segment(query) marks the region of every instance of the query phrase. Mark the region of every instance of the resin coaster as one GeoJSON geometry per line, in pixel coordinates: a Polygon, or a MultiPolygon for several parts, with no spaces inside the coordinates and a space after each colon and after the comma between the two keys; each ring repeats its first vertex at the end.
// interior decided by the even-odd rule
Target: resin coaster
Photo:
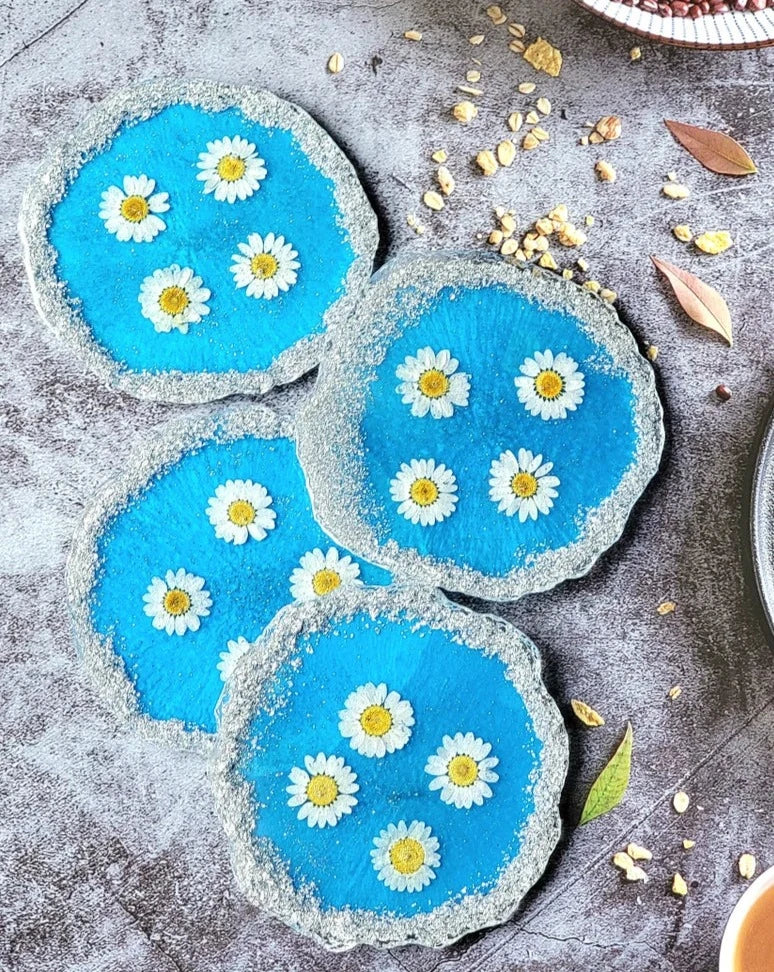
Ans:
{"type": "Polygon", "coordinates": [[[236,876],[248,899],[334,951],[359,945],[396,946],[411,943],[442,947],[470,932],[507,920],[544,868],[560,834],[558,802],[567,769],[568,743],[561,716],[542,684],[536,647],[510,623],[457,606],[432,589],[391,588],[347,590],[281,611],[254,648],[242,657],[225,689],[212,780],[219,812],[231,842],[236,876]]]}
{"type": "Polygon", "coordinates": [[[235,408],[207,417],[174,423],[149,435],[146,444],[131,457],[123,474],[103,491],[91,505],[74,540],[68,566],[68,591],[78,647],[114,713],[145,733],[173,743],[200,742],[215,729],[215,709],[222,687],[237,658],[261,633],[278,609],[292,601],[319,598],[340,586],[388,583],[390,578],[380,569],[358,562],[333,545],[314,520],[289,425],[261,406],[235,408]]]}
{"type": "Polygon", "coordinates": [[[331,536],[360,555],[391,570],[394,576],[494,600],[511,600],[586,573],[598,556],[620,536],[631,508],[658,467],[665,434],[652,370],[614,310],[593,294],[555,276],[477,256],[445,253],[397,261],[379,273],[348,323],[338,331],[298,425],[299,452],[318,519],[331,536]]]}
{"type": "Polygon", "coordinates": [[[178,402],[204,402],[238,392],[259,393],[295,379],[317,365],[326,331],[345,315],[369,278],[378,237],[376,219],[349,162],[327,134],[303,110],[264,91],[207,82],[161,80],[122,90],[101,104],[51,155],[26,193],[20,223],[31,286],[40,316],[111,386],[139,397],[178,402]]]}

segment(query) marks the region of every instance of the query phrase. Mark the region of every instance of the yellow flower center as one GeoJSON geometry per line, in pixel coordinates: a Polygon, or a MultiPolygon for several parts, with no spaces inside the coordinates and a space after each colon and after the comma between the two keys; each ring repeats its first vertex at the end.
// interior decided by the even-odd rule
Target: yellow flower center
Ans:
{"type": "Polygon", "coordinates": [[[189,298],[184,288],[175,285],[164,288],[158,299],[159,306],[163,312],[169,315],[174,316],[183,312],[189,304],[189,298]]]}
{"type": "Polygon", "coordinates": [[[123,218],[130,222],[135,223],[141,222],[148,216],[150,209],[148,202],[142,195],[131,195],[124,199],[121,204],[120,211],[123,218]]]}
{"type": "Polygon", "coordinates": [[[564,380],[560,374],[554,370],[547,369],[540,372],[536,377],[534,382],[536,391],[539,396],[547,400],[552,400],[558,397],[564,391],[564,380]]]}
{"type": "Polygon", "coordinates": [[[439,498],[439,489],[435,482],[428,478],[418,478],[412,484],[410,488],[410,496],[413,502],[419,506],[426,507],[432,505],[439,498]]]}
{"type": "Polygon", "coordinates": [[[189,594],[184,590],[177,588],[173,588],[168,590],[164,597],[163,604],[165,611],[172,616],[178,616],[186,613],[189,609],[191,605],[191,600],[189,594]]]}
{"type": "Polygon", "coordinates": [[[265,279],[273,277],[276,273],[278,269],[278,261],[271,253],[259,253],[252,257],[250,264],[251,272],[256,278],[265,279]]]}
{"type": "Polygon", "coordinates": [[[386,734],[392,726],[393,720],[389,711],[383,705],[371,705],[364,710],[360,717],[360,723],[366,735],[380,737],[386,734]]]}
{"type": "Polygon", "coordinates": [[[341,585],[341,577],[335,570],[324,568],[315,572],[312,581],[312,587],[316,595],[323,596],[330,593],[341,585]]]}
{"type": "Polygon", "coordinates": [[[217,165],[216,170],[220,178],[228,182],[232,182],[237,181],[244,176],[246,169],[246,164],[243,158],[233,155],[224,155],[219,161],[217,165]]]}
{"type": "Polygon", "coordinates": [[[526,472],[519,472],[511,479],[511,489],[516,496],[522,498],[528,498],[534,496],[538,488],[538,480],[533,474],[526,472]]]}
{"type": "Polygon", "coordinates": [[[317,774],[312,777],[306,787],[306,796],[311,803],[318,807],[328,806],[334,802],[339,794],[339,789],[335,780],[331,777],[325,774],[317,774]]]}
{"type": "Polygon", "coordinates": [[[230,503],[227,510],[228,519],[235,525],[244,527],[249,525],[254,521],[256,513],[255,509],[251,503],[245,500],[240,499],[230,503]]]}
{"type": "Polygon", "coordinates": [[[429,369],[421,374],[418,380],[418,386],[421,393],[427,397],[434,399],[441,397],[448,392],[450,383],[449,379],[445,373],[439,369],[429,369]]]}
{"type": "Polygon", "coordinates": [[[458,786],[464,787],[472,785],[478,777],[478,764],[473,758],[467,755],[457,755],[450,760],[447,769],[447,774],[451,782],[458,786]]]}
{"type": "Polygon", "coordinates": [[[425,852],[420,842],[413,838],[405,837],[396,841],[389,850],[390,861],[395,870],[404,875],[416,873],[425,862],[425,852]]]}

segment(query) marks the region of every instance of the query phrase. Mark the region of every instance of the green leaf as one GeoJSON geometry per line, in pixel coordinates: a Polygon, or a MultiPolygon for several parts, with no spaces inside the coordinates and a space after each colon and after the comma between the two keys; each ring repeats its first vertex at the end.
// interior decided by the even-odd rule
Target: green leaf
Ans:
{"type": "Polygon", "coordinates": [[[591,787],[580,818],[580,825],[585,824],[615,808],[621,801],[627,789],[630,777],[633,736],[631,724],[628,723],[624,737],[614,754],[591,787]]]}

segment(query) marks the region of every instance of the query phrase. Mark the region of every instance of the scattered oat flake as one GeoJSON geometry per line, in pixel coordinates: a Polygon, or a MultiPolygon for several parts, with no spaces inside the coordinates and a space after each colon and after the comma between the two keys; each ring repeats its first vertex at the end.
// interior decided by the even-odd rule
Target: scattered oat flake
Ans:
{"type": "Polygon", "coordinates": [[[536,111],[530,110],[526,116],[526,121],[528,124],[535,125],[540,121],[540,118],[536,111]]]}
{"type": "Polygon", "coordinates": [[[597,293],[600,291],[601,287],[600,283],[595,280],[591,279],[583,283],[583,288],[592,292],[597,293]]]}
{"type": "Polygon", "coordinates": [[[472,69],[467,71],[466,76],[466,81],[473,84],[479,82],[481,78],[481,72],[477,70],[472,69]]]}
{"type": "Polygon", "coordinates": [[[512,23],[508,25],[508,29],[509,33],[515,37],[520,39],[524,37],[526,33],[526,30],[525,26],[519,23],[512,23]]]}
{"type": "Polygon", "coordinates": [[[614,303],[618,298],[617,292],[609,288],[602,288],[599,292],[600,297],[607,303],[614,303]]]}
{"type": "Polygon", "coordinates": [[[648,849],[634,843],[629,843],[626,850],[629,857],[636,861],[641,860],[649,861],[652,860],[652,852],[648,849]]]}
{"type": "Polygon", "coordinates": [[[697,247],[705,253],[713,255],[719,254],[730,248],[733,244],[733,239],[728,231],[715,231],[711,232],[706,232],[695,238],[694,242],[697,247]]]}
{"type": "Polygon", "coordinates": [[[515,254],[518,250],[518,243],[513,239],[509,238],[504,241],[500,250],[501,254],[506,256],[515,254]]]}
{"type": "Polygon", "coordinates": [[[513,39],[509,44],[509,49],[514,53],[523,53],[525,49],[525,45],[521,40],[517,39],[513,39]]]}
{"type": "Polygon", "coordinates": [[[661,602],[656,609],[658,614],[664,616],[670,614],[674,612],[676,608],[676,603],[669,600],[661,602]]]}
{"type": "Polygon", "coordinates": [[[504,233],[509,236],[513,235],[516,228],[516,223],[513,214],[505,212],[500,219],[501,223],[501,227],[504,233]]]}
{"type": "Polygon", "coordinates": [[[605,722],[604,718],[588,704],[578,699],[571,699],[571,706],[574,713],[579,720],[585,725],[591,727],[596,727],[603,726],[605,722]]]}
{"type": "Polygon", "coordinates": [[[422,34],[420,31],[411,29],[403,33],[404,38],[411,41],[422,41],[422,34]]]}
{"type": "Polygon", "coordinates": [[[605,140],[603,136],[597,131],[592,131],[588,138],[588,143],[597,145],[599,144],[603,144],[605,140]]]}
{"type": "Polygon", "coordinates": [[[518,91],[523,94],[530,94],[534,92],[536,88],[536,84],[533,82],[523,82],[518,85],[518,91]]]}
{"type": "Polygon", "coordinates": [[[534,126],[532,131],[535,136],[539,141],[544,142],[549,140],[549,133],[543,128],[539,126],[534,126]]]}
{"type": "Polygon", "coordinates": [[[685,897],[689,891],[687,885],[681,874],[678,871],[674,876],[672,882],[672,887],[671,889],[674,894],[681,897],[685,897]]]}
{"type": "Polygon", "coordinates": [[[524,137],[522,144],[522,148],[525,150],[531,150],[539,146],[540,142],[539,141],[532,132],[528,132],[524,137]]]}
{"type": "Polygon", "coordinates": [[[501,230],[496,229],[491,231],[488,237],[488,242],[491,244],[499,247],[503,241],[504,235],[501,230]]]}
{"type": "Polygon", "coordinates": [[[344,64],[343,56],[339,53],[335,52],[328,58],[327,67],[328,71],[332,74],[338,74],[343,70],[344,64]]]}
{"type": "Polygon", "coordinates": [[[432,161],[437,163],[442,164],[446,162],[448,158],[447,152],[443,149],[440,149],[433,152],[431,156],[432,161]]]}
{"type": "Polygon", "coordinates": [[[689,243],[693,238],[693,234],[690,228],[687,224],[679,224],[673,227],[672,231],[675,237],[682,242],[689,243]]]}
{"type": "Polygon", "coordinates": [[[682,689],[680,685],[675,685],[668,691],[667,695],[671,700],[675,700],[680,697],[682,693],[682,689]]]}
{"type": "Polygon", "coordinates": [[[479,46],[485,39],[485,35],[481,34],[477,34],[470,37],[469,39],[469,43],[475,46],[479,46]]]}
{"type": "Polygon", "coordinates": [[[685,850],[690,850],[694,848],[696,842],[693,840],[685,838],[682,842],[682,845],[685,850]]]}
{"type": "Polygon", "coordinates": [[[424,193],[423,200],[424,204],[430,209],[437,212],[444,208],[444,201],[441,195],[437,191],[431,190],[424,193]]]}
{"type": "Polygon", "coordinates": [[[742,877],[749,880],[753,878],[755,874],[757,865],[756,859],[751,853],[744,853],[739,857],[738,864],[739,873],[742,877]]]}
{"type": "Polygon", "coordinates": [[[515,158],[516,150],[514,143],[510,139],[506,139],[499,142],[496,148],[497,159],[500,165],[507,167],[511,166],[515,158]]]}
{"type": "Polygon", "coordinates": [[[495,25],[500,25],[506,22],[507,19],[499,5],[489,5],[486,10],[486,14],[495,25]]]}
{"type": "Polygon", "coordinates": [[[545,116],[547,116],[551,113],[552,107],[551,103],[549,99],[544,97],[537,98],[536,106],[539,112],[545,116]]]}
{"type": "Polygon", "coordinates": [[[582,272],[587,272],[589,268],[588,262],[583,258],[579,258],[575,263],[582,272]]]}
{"type": "Polygon", "coordinates": [[[462,123],[468,123],[478,115],[478,108],[472,102],[465,100],[454,105],[452,109],[452,113],[455,119],[462,123]]]}
{"type": "Polygon", "coordinates": [[[521,112],[514,112],[509,115],[508,122],[508,126],[512,132],[518,132],[522,126],[523,122],[523,117],[521,112]]]}
{"type": "Polygon", "coordinates": [[[634,861],[627,852],[620,851],[613,855],[612,861],[614,866],[624,871],[627,871],[634,866],[634,861]]]}
{"type": "Polygon", "coordinates": [[[632,47],[629,53],[630,59],[633,61],[639,61],[642,56],[642,52],[640,46],[632,47]]]}
{"type": "Polygon", "coordinates": [[[543,38],[539,37],[536,41],[529,45],[523,55],[524,59],[537,70],[543,71],[553,77],[559,76],[562,65],[562,53],[543,38]]]}
{"type": "Polygon", "coordinates": [[[674,200],[681,200],[687,198],[690,194],[690,190],[685,186],[679,183],[673,182],[667,182],[662,187],[662,193],[667,197],[674,200]]]}
{"type": "Polygon", "coordinates": [[[683,791],[678,791],[674,796],[672,801],[675,811],[680,814],[685,813],[689,806],[690,802],[689,796],[683,791]]]}
{"type": "Polygon", "coordinates": [[[456,89],[462,93],[467,94],[473,96],[479,96],[483,94],[482,89],[477,88],[466,85],[458,85],[456,89]]]}
{"type": "Polygon", "coordinates": [[[654,345],[648,345],[647,349],[646,354],[648,358],[651,362],[654,362],[658,356],[659,350],[658,346],[654,345]]]}
{"type": "Polygon", "coordinates": [[[483,150],[477,153],[475,161],[482,173],[486,176],[491,176],[498,170],[498,163],[492,150],[483,150]]]}
{"type": "Polygon", "coordinates": [[[582,146],[586,146],[589,144],[589,140],[588,136],[585,135],[580,138],[579,142],[582,146]]]}
{"type": "Polygon", "coordinates": [[[563,279],[568,280],[572,280],[574,276],[572,269],[568,268],[562,269],[562,275],[563,279]]]}
{"type": "Polygon", "coordinates": [[[637,865],[634,865],[625,872],[625,878],[629,881],[642,881],[643,883],[647,883],[648,879],[646,872],[637,865]]]}

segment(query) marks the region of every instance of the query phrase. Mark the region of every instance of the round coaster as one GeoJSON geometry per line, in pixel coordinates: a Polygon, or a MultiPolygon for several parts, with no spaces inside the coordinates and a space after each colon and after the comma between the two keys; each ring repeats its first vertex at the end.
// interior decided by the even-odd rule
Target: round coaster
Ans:
{"type": "Polygon", "coordinates": [[[215,709],[223,684],[238,658],[284,604],[325,596],[337,588],[390,582],[385,572],[356,560],[332,543],[315,522],[295,452],[292,427],[264,407],[236,407],[211,416],[176,422],[153,432],[129,460],[123,473],[94,498],[74,539],[68,564],[68,591],[78,649],[112,711],[146,734],[175,744],[204,742],[215,729],[215,709]]]}
{"type": "Polygon", "coordinates": [[[507,920],[544,868],[561,832],[557,805],[567,768],[568,744],[561,716],[542,684],[535,646],[508,622],[454,605],[432,589],[388,588],[345,590],[327,599],[284,609],[253,648],[241,658],[225,690],[211,778],[221,818],[230,839],[236,876],[249,900],[331,949],[342,950],[361,944],[389,947],[412,943],[442,947],[470,932],[507,920]]]}
{"type": "Polygon", "coordinates": [[[597,557],[620,536],[631,508],[658,467],[665,434],[652,370],[614,310],[592,293],[551,274],[478,256],[445,253],[395,261],[378,275],[345,327],[339,329],[298,427],[299,453],[319,521],[339,542],[403,578],[494,600],[512,600],[587,572],[597,557]]]}
{"type": "Polygon", "coordinates": [[[20,223],[29,277],[40,316],[111,386],[139,397],[178,402],[201,402],[237,393],[259,393],[293,380],[317,365],[326,331],[345,315],[369,277],[378,239],[376,220],[350,163],[326,133],[303,110],[265,91],[208,82],[162,80],[119,91],[93,111],[73,134],[54,149],[25,195],[20,223]]]}

